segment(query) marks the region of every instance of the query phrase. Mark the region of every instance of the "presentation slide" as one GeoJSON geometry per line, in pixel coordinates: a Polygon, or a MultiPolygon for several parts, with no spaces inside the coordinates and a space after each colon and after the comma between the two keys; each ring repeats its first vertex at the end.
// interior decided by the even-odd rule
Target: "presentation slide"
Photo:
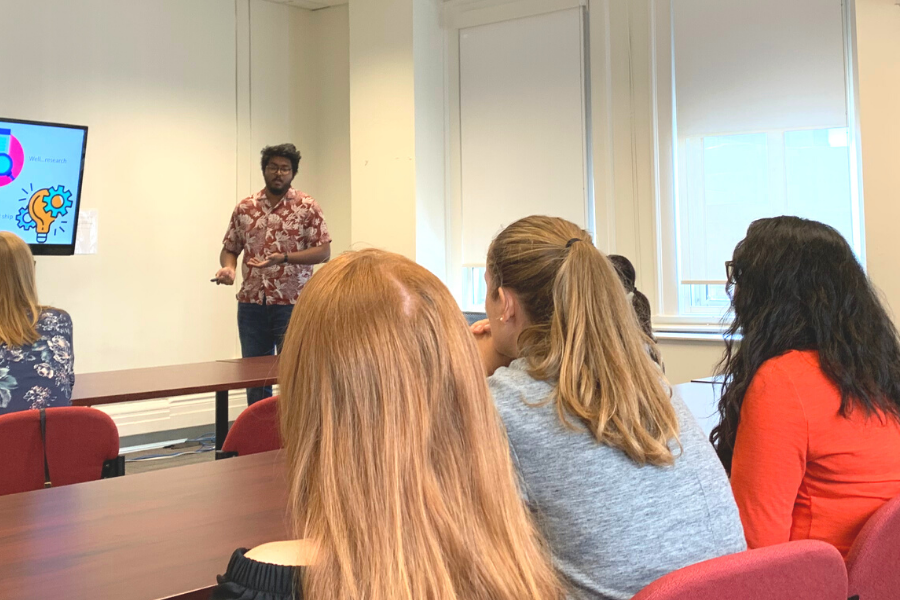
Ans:
{"type": "Polygon", "coordinates": [[[48,253],[71,254],[75,239],[83,160],[87,131],[84,127],[32,122],[5,121],[0,118],[0,230],[13,232],[23,238],[37,254],[48,253]]]}

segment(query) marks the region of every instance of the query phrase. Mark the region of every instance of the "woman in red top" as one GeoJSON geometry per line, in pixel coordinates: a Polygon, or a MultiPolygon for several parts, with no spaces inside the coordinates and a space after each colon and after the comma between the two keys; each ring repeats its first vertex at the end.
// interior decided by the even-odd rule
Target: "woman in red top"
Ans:
{"type": "Polygon", "coordinates": [[[794,217],[779,217],[754,221],[727,267],[734,317],[720,371],[727,377],[719,407],[721,420],[710,436],[730,476],[750,549],[800,539],[820,539],[835,545],[845,557],[865,521],[885,502],[900,493],[900,341],[892,323],[848,244],[835,229],[823,224],[794,217]],[[738,345],[734,336],[740,332],[742,339],[738,345]]]}

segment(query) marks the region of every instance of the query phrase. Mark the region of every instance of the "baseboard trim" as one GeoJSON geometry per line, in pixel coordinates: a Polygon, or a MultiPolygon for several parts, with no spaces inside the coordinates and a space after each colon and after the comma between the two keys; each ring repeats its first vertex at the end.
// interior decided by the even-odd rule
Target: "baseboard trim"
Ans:
{"type": "MultiPolygon", "coordinates": [[[[189,396],[101,405],[94,407],[110,415],[119,430],[120,440],[130,440],[139,436],[152,436],[146,439],[161,441],[195,437],[209,431],[214,431],[215,417],[215,394],[201,394],[189,396]],[[182,435],[173,433],[183,430],[192,430],[203,429],[198,435],[182,435]],[[150,434],[161,434],[162,438],[155,437],[150,434]]],[[[234,421],[247,406],[246,396],[244,390],[236,390],[229,394],[229,420],[234,421]]],[[[140,445],[142,442],[122,444],[124,446],[140,445]]]]}

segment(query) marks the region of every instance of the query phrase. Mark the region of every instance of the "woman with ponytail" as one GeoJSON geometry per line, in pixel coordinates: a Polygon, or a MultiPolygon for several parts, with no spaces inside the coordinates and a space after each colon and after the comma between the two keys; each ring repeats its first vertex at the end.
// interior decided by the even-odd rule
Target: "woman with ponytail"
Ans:
{"type": "Polygon", "coordinates": [[[681,400],[674,396],[647,350],[656,345],[643,333],[612,263],[593,246],[590,236],[574,224],[558,218],[533,216],[517,221],[501,232],[490,246],[486,268],[488,325],[474,325],[494,400],[507,429],[511,452],[519,472],[522,490],[549,545],[559,571],[566,578],[575,599],[627,599],[656,578],[686,565],[746,549],[740,521],[724,470],[703,433],[681,400]]]}

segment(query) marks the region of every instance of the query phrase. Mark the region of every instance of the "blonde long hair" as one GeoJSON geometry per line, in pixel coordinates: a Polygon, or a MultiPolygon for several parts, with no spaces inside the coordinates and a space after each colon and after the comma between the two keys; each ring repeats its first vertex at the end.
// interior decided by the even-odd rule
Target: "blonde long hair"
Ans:
{"type": "Polygon", "coordinates": [[[491,294],[497,294],[500,286],[515,292],[531,322],[518,339],[519,356],[526,358],[530,374],[535,378],[554,383],[553,397],[561,420],[569,426],[572,415],[586,425],[598,442],[620,449],[638,464],[669,465],[675,461],[668,442],[678,442],[679,426],[662,374],[652,360],[648,348],[655,349],[654,341],[642,333],[634,311],[628,303],[622,284],[612,264],[593,244],[589,235],[573,223],[559,218],[532,216],[517,221],[502,231],[491,244],[487,260],[491,294]]]}
{"type": "Polygon", "coordinates": [[[10,347],[19,347],[36,342],[40,337],[36,329],[37,322],[43,309],[38,303],[35,279],[34,258],[27,244],[19,237],[12,233],[0,231],[0,342],[10,347]]]}
{"type": "Polygon", "coordinates": [[[343,254],[319,270],[308,283],[295,306],[280,361],[282,434],[290,470],[290,502],[295,536],[312,540],[317,553],[313,565],[305,571],[302,584],[305,597],[366,600],[508,600],[561,598],[561,588],[544,546],[519,496],[505,434],[483,377],[476,347],[459,308],[444,285],[427,270],[398,255],[376,250],[343,254]]]}

